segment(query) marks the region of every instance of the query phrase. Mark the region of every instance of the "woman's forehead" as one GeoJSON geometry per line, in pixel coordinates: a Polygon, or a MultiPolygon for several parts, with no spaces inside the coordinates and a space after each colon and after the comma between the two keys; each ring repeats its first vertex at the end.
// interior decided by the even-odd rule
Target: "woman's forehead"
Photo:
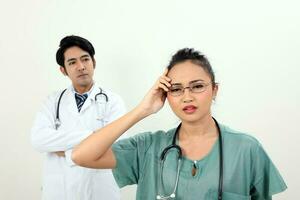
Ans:
{"type": "Polygon", "coordinates": [[[172,79],[171,82],[172,83],[188,83],[194,80],[197,80],[210,81],[210,78],[206,71],[200,66],[193,63],[189,61],[188,61],[181,63],[177,64],[169,71],[167,76],[172,79]]]}

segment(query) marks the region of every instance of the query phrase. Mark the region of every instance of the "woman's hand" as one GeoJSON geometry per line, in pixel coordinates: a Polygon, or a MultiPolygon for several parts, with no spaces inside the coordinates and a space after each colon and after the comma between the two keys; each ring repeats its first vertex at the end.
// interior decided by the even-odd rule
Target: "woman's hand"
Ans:
{"type": "Polygon", "coordinates": [[[146,116],[150,115],[157,112],[163,107],[166,97],[167,94],[166,93],[170,90],[168,89],[171,85],[170,83],[171,79],[170,78],[166,76],[168,72],[168,70],[166,69],[163,74],[164,75],[160,76],[148,93],[146,95],[138,106],[137,108],[141,110],[145,115],[146,116]]]}
{"type": "Polygon", "coordinates": [[[111,169],[115,168],[117,164],[116,159],[114,153],[111,148],[112,144],[125,132],[135,124],[145,117],[160,110],[163,106],[166,98],[166,93],[171,85],[170,84],[171,79],[166,76],[168,71],[166,70],[160,78],[156,82],[137,107],[123,116],[107,125],[97,130],[87,138],[83,141],[76,147],[74,149],[72,153],[72,160],[77,164],[81,166],[93,168],[107,168],[111,169]]]}

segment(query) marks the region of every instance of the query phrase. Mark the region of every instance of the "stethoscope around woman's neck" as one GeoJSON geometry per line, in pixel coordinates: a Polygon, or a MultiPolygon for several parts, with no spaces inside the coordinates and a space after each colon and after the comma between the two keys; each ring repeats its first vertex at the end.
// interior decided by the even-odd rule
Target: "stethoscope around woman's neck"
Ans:
{"type": "MultiPolygon", "coordinates": [[[[174,188],[171,194],[167,195],[165,195],[157,194],[156,199],[160,200],[169,199],[175,199],[176,195],[176,191],[178,183],[182,157],[182,151],[180,146],[176,144],[176,140],[178,136],[181,125],[181,123],[180,123],[177,128],[174,135],[172,140],[172,144],[165,148],[162,152],[160,157],[161,165],[159,178],[161,179],[159,182],[158,187],[162,188],[163,176],[163,170],[164,162],[168,153],[171,149],[176,149],[178,153],[178,160],[177,171],[175,181],[174,188]]],[[[223,151],[222,136],[220,128],[218,123],[216,119],[214,117],[213,119],[216,125],[219,136],[219,174],[218,195],[218,200],[222,200],[223,186],[223,151]]]]}

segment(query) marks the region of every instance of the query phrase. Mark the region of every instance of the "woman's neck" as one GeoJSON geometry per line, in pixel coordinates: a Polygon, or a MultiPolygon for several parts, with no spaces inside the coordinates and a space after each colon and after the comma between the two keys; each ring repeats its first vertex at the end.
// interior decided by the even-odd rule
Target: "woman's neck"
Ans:
{"type": "Polygon", "coordinates": [[[183,140],[198,137],[205,137],[216,136],[217,134],[217,129],[214,121],[210,114],[208,116],[202,119],[195,123],[191,123],[183,122],[182,123],[179,134],[181,139],[183,140]]]}

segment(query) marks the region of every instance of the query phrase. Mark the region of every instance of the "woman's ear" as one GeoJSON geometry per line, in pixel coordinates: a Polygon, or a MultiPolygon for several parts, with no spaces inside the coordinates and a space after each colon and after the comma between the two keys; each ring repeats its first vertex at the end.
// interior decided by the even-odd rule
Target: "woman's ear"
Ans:
{"type": "Polygon", "coordinates": [[[219,86],[219,84],[217,83],[215,83],[213,89],[213,100],[215,100],[218,92],[219,86]]]}

